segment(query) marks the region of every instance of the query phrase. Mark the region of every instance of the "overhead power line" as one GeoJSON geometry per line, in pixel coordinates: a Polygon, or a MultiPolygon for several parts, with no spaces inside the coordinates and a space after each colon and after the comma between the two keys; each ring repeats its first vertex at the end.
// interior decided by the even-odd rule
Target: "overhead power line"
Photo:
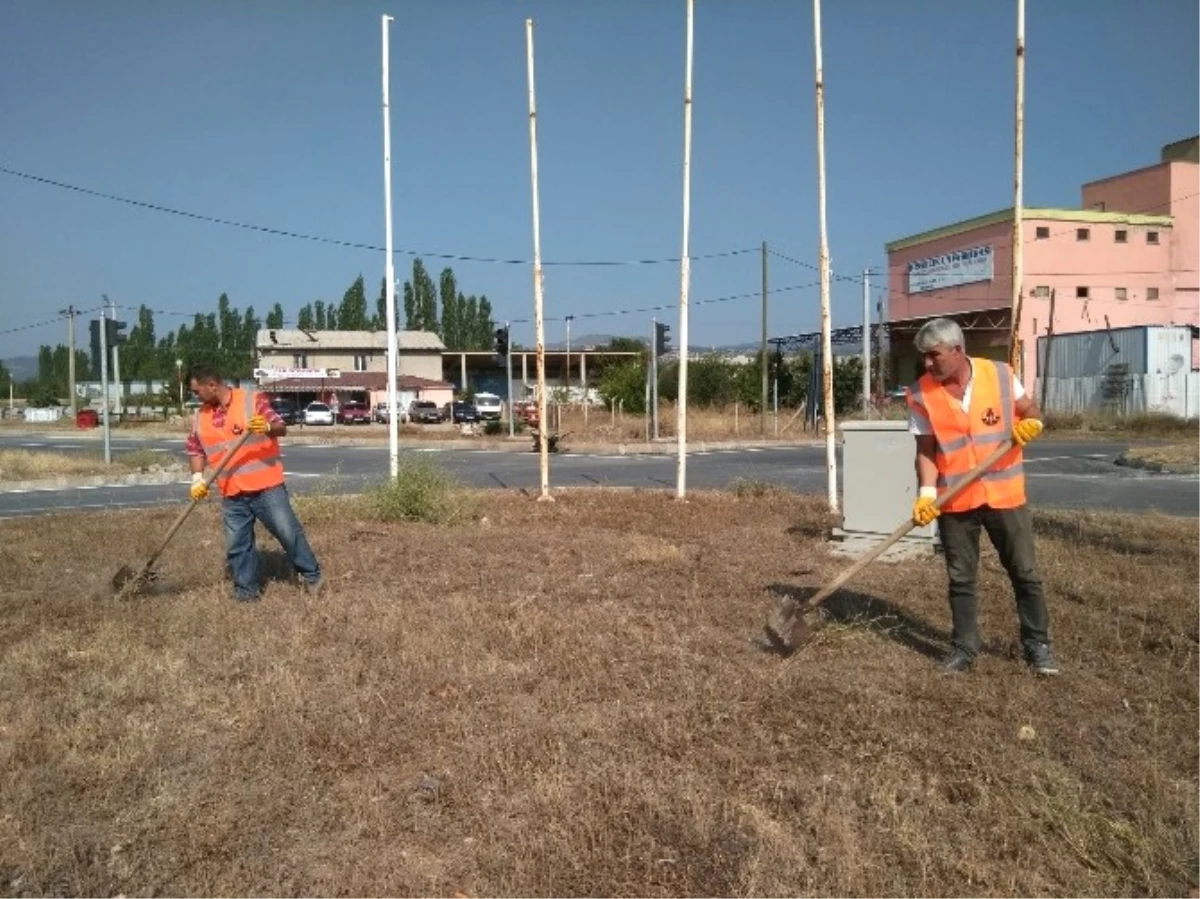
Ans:
{"type": "MultiPolygon", "coordinates": [[[[385,252],[385,248],[363,242],[349,241],[265,226],[197,213],[111,194],[0,166],[0,173],[45,185],[139,208],[199,221],[279,236],[354,249],[385,252]]],[[[533,265],[530,260],[499,258],[406,249],[394,249],[395,254],[418,258],[503,265],[533,265]]],[[[677,264],[682,260],[679,256],[652,259],[543,261],[542,266],[575,267],[611,267],[677,264]]],[[[692,261],[731,257],[758,252],[758,248],[748,249],[737,249],[691,256],[692,261]]]]}

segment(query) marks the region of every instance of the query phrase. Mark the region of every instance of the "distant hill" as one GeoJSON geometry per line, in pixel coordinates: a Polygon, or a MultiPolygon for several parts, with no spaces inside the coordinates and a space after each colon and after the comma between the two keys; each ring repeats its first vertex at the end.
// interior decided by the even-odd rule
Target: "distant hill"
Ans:
{"type": "Polygon", "coordinates": [[[36,356],[17,356],[11,358],[0,360],[11,374],[15,380],[25,380],[38,376],[38,360],[36,356]]]}

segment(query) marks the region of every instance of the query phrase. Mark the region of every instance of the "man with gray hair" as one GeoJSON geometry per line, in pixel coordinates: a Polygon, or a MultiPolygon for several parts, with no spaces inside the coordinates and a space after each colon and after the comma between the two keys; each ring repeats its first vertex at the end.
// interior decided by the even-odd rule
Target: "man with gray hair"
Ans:
{"type": "Polygon", "coordinates": [[[916,465],[919,493],[913,509],[913,521],[922,527],[937,519],[949,578],[949,601],[953,625],[951,650],[940,665],[947,672],[963,672],[972,668],[982,645],[978,629],[976,589],[981,529],[986,531],[1007,573],[1015,593],[1025,663],[1038,674],[1054,675],[1059,669],[1050,645],[1048,614],[1036,565],[1031,518],[1026,502],[1023,468],[1023,447],[1043,432],[1042,415],[1008,364],[965,355],[963,331],[955,321],[940,317],[923,324],[914,341],[926,371],[908,391],[909,429],[916,439],[916,465]],[[993,468],[943,506],[935,509],[936,497],[1010,438],[1016,444],[993,468]]]}

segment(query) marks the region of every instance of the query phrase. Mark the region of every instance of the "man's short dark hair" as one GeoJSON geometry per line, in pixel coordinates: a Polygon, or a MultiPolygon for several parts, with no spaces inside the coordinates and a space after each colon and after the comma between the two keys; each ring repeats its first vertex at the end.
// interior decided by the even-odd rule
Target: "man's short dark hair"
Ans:
{"type": "Polygon", "coordinates": [[[222,383],[221,376],[214,367],[204,364],[198,364],[191,367],[189,373],[190,380],[202,383],[222,383]]]}

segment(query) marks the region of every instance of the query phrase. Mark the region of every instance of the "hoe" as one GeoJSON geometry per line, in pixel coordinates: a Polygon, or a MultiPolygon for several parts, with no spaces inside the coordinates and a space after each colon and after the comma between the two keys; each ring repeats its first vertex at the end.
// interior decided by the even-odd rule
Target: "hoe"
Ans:
{"type": "MultiPolygon", "coordinates": [[[[803,619],[803,614],[816,608],[917,526],[909,517],[880,543],[814,594],[801,600],[789,596],[780,601],[769,617],[764,634],[756,643],[760,649],[786,656],[791,655],[806,638],[808,630],[803,619]]],[[[1015,445],[1010,437],[989,456],[955,483],[935,501],[934,507],[939,509],[990,469],[1015,445]]]]}

